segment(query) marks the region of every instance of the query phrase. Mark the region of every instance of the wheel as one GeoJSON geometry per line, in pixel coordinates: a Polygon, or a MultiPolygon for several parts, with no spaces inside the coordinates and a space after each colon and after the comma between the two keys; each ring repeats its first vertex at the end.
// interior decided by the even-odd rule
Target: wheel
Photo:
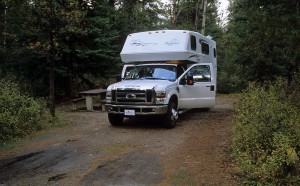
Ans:
{"type": "Polygon", "coordinates": [[[164,117],[164,123],[167,128],[174,128],[176,126],[176,122],[178,118],[178,113],[177,106],[174,102],[170,102],[168,106],[168,111],[166,115],[164,117]]]}
{"type": "Polygon", "coordinates": [[[122,115],[112,114],[108,114],[108,118],[111,125],[114,126],[120,126],[123,122],[123,120],[124,116],[122,115]]]}

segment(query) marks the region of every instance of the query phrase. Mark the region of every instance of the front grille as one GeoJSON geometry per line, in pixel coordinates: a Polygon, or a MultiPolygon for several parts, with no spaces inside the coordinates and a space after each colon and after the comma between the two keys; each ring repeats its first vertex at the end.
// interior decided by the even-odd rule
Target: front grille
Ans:
{"type": "Polygon", "coordinates": [[[154,93],[153,89],[139,90],[141,89],[117,89],[113,91],[112,92],[112,101],[118,104],[150,104],[154,103],[154,93]]]}

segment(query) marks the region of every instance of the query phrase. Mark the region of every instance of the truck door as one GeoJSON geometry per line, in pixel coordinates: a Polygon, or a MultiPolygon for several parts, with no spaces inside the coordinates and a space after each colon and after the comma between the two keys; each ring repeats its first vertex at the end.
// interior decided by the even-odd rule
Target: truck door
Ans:
{"type": "Polygon", "coordinates": [[[215,104],[216,86],[216,81],[214,72],[212,64],[205,63],[207,64],[197,64],[190,67],[179,79],[179,83],[178,87],[179,93],[179,109],[200,108],[207,108],[211,107],[215,104]],[[188,76],[193,78],[193,85],[189,85],[186,83],[188,76]]]}

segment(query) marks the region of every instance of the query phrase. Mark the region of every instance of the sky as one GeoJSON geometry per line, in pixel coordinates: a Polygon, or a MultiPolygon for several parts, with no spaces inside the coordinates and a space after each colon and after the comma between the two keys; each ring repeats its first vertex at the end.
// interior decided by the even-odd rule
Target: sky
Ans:
{"type": "Polygon", "coordinates": [[[220,7],[218,11],[219,13],[220,18],[221,16],[221,20],[226,22],[227,16],[228,16],[228,12],[227,9],[229,5],[229,1],[227,0],[218,0],[220,3],[220,7]]]}
{"type": "MultiPolygon", "coordinates": [[[[228,13],[227,9],[229,5],[229,1],[227,0],[217,0],[220,2],[220,6],[218,11],[219,15],[221,18],[221,20],[226,22],[226,19],[228,15],[228,13]]],[[[170,1],[170,0],[160,0],[165,3],[171,2],[170,1]]]]}

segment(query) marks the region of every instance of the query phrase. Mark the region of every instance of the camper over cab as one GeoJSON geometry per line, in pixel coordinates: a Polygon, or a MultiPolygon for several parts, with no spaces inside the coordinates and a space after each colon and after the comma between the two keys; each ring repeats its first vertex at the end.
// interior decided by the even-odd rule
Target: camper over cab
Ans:
{"type": "Polygon", "coordinates": [[[196,32],[184,30],[158,30],[129,34],[126,40],[120,55],[124,66],[122,73],[123,80],[117,83],[111,85],[107,88],[106,105],[108,109],[108,116],[109,120],[112,125],[121,125],[125,117],[129,118],[138,116],[151,115],[162,118],[162,124],[170,128],[175,127],[179,114],[188,109],[195,108],[208,108],[213,107],[215,103],[216,87],[217,60],[216,55],[216,43],[210,37],[206,37],[196,32]]]}
{"type": "Polygon", "coordinates": [[[208,37],[206,37],[196,32],[181,30],[162,30],[158,31],[151,31],[129,34],[122,49],[121,54],[121,58],[124,63],[136,62],[151,61],[158,61],[179,60],[190,61],[198,63],[199,62],[210,62],[215,61],[216,49],[216,43],[208,37]]]}

